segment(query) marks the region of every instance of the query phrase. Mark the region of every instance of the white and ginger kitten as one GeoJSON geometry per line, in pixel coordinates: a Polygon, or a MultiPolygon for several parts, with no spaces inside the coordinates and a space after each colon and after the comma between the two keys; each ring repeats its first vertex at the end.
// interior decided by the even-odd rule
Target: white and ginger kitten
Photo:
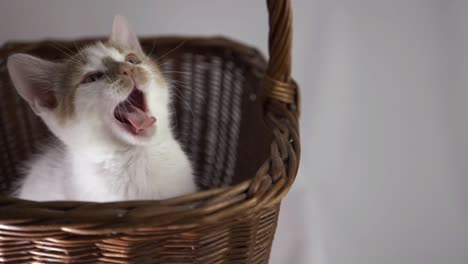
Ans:
{"type": "Polygon", "coordinates": [[[22,182],[16,196],[20,198],[40,201],[63,200],[95,201],[99,202],[148,199],[163,199],[195,192],[196,188],[189,159],[175,139],[170,127],[170,92],[168,86],[156,64],[145,55],[135,34],[124,17],[115,16],[112,34],[106,43],[99,42],[82,50],[75,55],[62,62],[52,62],[24,54],[15,54],[9,57],[7,64],[10,76],[17,91],[29,104],[35,113],[40,116],[59,141],[46,147],[46,151],[29,164],[26,177],[22,182]]]}

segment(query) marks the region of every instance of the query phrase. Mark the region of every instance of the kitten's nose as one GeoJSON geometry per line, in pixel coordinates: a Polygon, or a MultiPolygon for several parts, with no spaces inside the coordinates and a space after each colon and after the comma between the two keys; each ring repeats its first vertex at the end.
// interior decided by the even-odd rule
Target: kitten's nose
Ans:
{"type": "Polygon", "coordinates": [[[122,75],[128,76],[132,76],[133,74],[133,70],[134,66],[132,64],[128,63],[123,63],[119,65],[119,73],[122,75]]]}

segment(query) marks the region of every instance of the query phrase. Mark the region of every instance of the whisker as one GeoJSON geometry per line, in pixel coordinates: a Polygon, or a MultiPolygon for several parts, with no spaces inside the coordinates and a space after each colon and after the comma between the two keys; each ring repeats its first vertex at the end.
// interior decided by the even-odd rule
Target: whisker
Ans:
{"type": "Polygon", "coordinates": [[[83,59],[83,63],[87,62],[86,61],[86,58],[85,57],[81,51],[81,50],[76,43],[76,41],[73,41],[74,44],[78,52],[82,58],[83,59]]]}
{"type": "Polygon", "coordinates": [[[70,59],[70,61],[76,64],[77,65],[81,65],[81,62],[80,62],[68,54],[68,53],[61,49],[51,43],[48,44],[51,46],[62,53],[63,54],[70,59]]]}
{"type": "Polygon", "coordinates": [[[58,42],[53,42],[56,44],[70,52],[70,54],[74,55],[76,53],[74,52],[70,49],[62,44],[58,42]]]}
{"type": "Polygon", "coordinates": [[[72,55],[69,55],[70,60],[71,59],[74,59],[76,62],[81,63],[83,63],[78,60],[78,59],[74,57],[76,53],[76,52],[73,51],[69,48],[58,42],[56,42],[54,43],[65,49],[72,55]]]}
{"type": "Polygon", "coordinates": [[[187,70],[187,72],[177,71],[161,71],[162,74],[171,73],[185,74],[190,75],[192,74],[192,72],[188,72],[187,70]]]}
{"type": "Polygon", "coordinates": [[[172,88],[178,89],[179,87],[182,88],[187,89],[191,91],[196,94],[200,91],[197,91],[187,85],[186,85],[182,83],[179,83],[173,82],[170,84],[174,87],[172,88]]]}
{"type": "Polygon", "coordinates": [[[190,111],[193,119],[195,119],[194,113],[192,109],[189,104],[190,103],[185,102],[187,101],[185,100],[180,96],[175,93],[172,94],[177,97],[179,99],[180,99],[181,102],[185,104],[190,111]]]}
{"type": "Polygon", "coordinates": [[[152,54],[154,50],[156,42],[156,40],[154,40],[153,43],[151,50],[147,56],[150,57],[152,54]]]}
{"type": "Polygon", "coordinates": [[[60,48],[53,44],[56,43],[57,45],[57,42],[53,42],[48,43],[48,44],[61,52],[66,55],[70,57],[71,57],[72,54],[70,54],[66,52],[60,48]]]}
{"type": "Polygon", "coordinates": [[[177,86],[183,87],[183,88],[191,90],[191,91],[200,96],[200,100],[201,99],[203,103],[205,103],[202,95],[199,94],[199,91],[198,91],[194,89],[190,86],[188,84],[175,80],[173,80],[169,82],[173,85],[171,86],[177,89],[177,86]]]}
{"type": "Polygon", "coordinates": [[[157,63],[159,62],[155,61],[156,65],[160,68],[164,68],[162,67],[166,65],[169,63],[170,63],[170,61],[166,61],[162,63],[157,63]]]}
{"type": "Polygon", "coordinates": [[[191,89],[192,90],[194,89],[190,87],[189,84],[184,82],[180,80],[172,79],[174,80],[170,80],[170,82],[175,83],[186,86],[186,87],[191,89]]]}
{"type": "MultiPolygon", "coordinates": [[[[124,109],[126,113],[129,113],[128,109],[126,104],[121,104],[124,109]]],[[[127,100],[127,99],[126,98],[126,100],[127,100]]],[[[125,101],[124,100],[124,102],[125,102],[125,101]]]]}
{"type": "Polygon", "coordinates": [[[136,100],[135,102],[130,96],[125,100],[129,101],[131,104],[137,104],[136,100]]]}
{"type": "Polygon", "coordinates": [[[183,42],[174,48],[172,49],[168,52],[163,55],[156,60],[156,62],[160,61],[161,60],[165,57],[167,56],[179,48],[186,43],[186,40],[183,41],[183,42]]]}
{"type": "Polygon", "coordinates": [[[110,78],[105,71],[103,73],[109,82],[112,82],[110,78]]]}

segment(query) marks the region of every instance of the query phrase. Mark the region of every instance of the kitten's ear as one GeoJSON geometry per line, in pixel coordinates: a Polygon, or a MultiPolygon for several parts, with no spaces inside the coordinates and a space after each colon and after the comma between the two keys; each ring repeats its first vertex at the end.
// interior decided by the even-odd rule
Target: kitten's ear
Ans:
{"type": "Polygon", "coordinates": [[[111,42],[115,43],[124,47],[129,48],[133,50],[139,52],[143,52],[139,42],[138,38],[125,17],[121,15],[117,15],[114,17],[112,33],[110,39],[111,42]]]}
{"type": "Polygon", "coordinates": [[[57,105],[57,99],[52,78],[59,71],[60,64],[41,59],[25,54],[15,54],[8,57],[7,66],[10,77],[17,91],[29,104],[35,113],[38,114],[44,109],[54,110],[57,105]]]}

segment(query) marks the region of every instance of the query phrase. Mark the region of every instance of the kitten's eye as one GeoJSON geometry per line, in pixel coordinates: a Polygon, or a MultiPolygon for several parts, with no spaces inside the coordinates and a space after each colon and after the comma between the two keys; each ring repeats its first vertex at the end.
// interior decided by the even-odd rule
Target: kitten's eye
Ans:
{"type": "Polygon", "coordinates": [[[125,60],[130,63],[136,65],[136,64],[140,64],[141,62],[135,54],[130,54],[126,56],[125,60]]]}
{"type": "Polygon", "coordinates": [[[89,74],[82,80],[82,82],[80,83],[85,84],[95,82],[103,78],[104,77],[104,73],[102,72],[97,72],[89,74]]]}

